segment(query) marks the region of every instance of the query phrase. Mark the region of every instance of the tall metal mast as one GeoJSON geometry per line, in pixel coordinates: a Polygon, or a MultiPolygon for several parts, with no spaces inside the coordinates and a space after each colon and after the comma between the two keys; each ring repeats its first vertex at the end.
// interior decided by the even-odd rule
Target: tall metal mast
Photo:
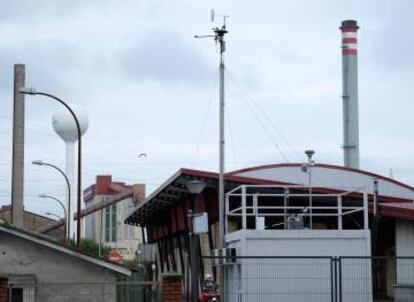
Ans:
{"type": "MultiPolygon", "coordinates": [[[[219,192],[218,196],[219,206],[219,233],[218,248],[221,248],[225,247],[225,242],[224,238],[225,232],[225,194],[224,182],[225,164],[225,88],[225,66],[224,62],[225,42],[224,37],[228,32],[226,28],[226,20],[228,16],[223,15],[223,26],[213,28],[214,35],[194,36],[197,38],[213,37],[219,45],[220,57],[219,71],[220,79],[220,93],[219,100],[220,104],[219,109],[219,192]]],[[[214,22],[215,15],[213,9],[211,12],[211,21],[214,22]]]]}
{"type": "Polygon", "coordinates": [[[225,93],[224,89],[225,81],[224,83],[225,69],[224,58],[225,46],[224,35],[228,32],[226,29],[225,18],[224,23],[220,29],[216,28],[214,31],[216,35],[216,39],[220,45],[220,63],[219,67],[220,79],[220,105],[219,136],[219,201],[219,226],[220,232],[219,241],[220,247],[225,247],[225,242],[224,237],[225,231],[224,227],[225,215],[224,180],[225,164],[225,93]]]}

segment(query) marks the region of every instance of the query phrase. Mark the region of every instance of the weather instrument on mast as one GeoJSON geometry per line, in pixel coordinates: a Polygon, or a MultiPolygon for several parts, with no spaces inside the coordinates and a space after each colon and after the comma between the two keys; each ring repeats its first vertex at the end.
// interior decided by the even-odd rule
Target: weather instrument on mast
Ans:
{"type": "Polygon", "coordinates": [[[225,242],[224,237],[225,231],[224,227],[225,223],[225,192],[224,183],[225,161],[225,112],[224,108],[225,100],[224,80],[225,70],[224,58],[225,44],[224,36],[228,33],[226,26],[227,15],[219,15],[223,17],[223,22],[221,26],[214,26],[215,18],[215,14],[214,10],[211,10],[210,17],[213,24],[213,35],[195,35],[194,38],[214,38],[215,41],[219,43],[220,49],[220,62],[219,66],[220,84],[220,95],[219,99],[220,103],[219,110],[219,192],[218,196],[219,206],[219,225],[220,229],[219,233],[218,248],[225,248],[225,242]]]}

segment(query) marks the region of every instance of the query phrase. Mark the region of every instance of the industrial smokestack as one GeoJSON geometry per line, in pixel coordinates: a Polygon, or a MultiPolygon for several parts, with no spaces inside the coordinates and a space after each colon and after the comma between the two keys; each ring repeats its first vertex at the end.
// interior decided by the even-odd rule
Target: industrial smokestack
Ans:
{"type": "Polygon", "coordinates": [[[344,166],[359,169],[359,123],[358,100],[358,81],[357,58],[357,32],[359,28],[356,21],[352,20],[346,20],[342,22],[340,29],[342,33],[342,58],[343,90],[343,139],[344,161],[344,166]]]}
{"type": "Polygon", "coordinates": [[[19,89],[25,86],[25,65],[21,64],[16,64],[14,67],[14,100],[13,123],[13,140],[12,163],[12,188],[11,192],[12,198],[11,202],[12,204],[11,223],[18,227],[23,227],[23,207],[24,185],[24,145],[25,111],[24,94],[18,92],[19,89]]]}

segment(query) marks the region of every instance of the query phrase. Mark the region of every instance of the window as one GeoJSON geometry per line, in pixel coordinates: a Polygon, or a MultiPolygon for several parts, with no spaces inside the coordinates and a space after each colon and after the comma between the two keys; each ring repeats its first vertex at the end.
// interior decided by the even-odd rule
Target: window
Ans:
{"type": "Polygon", "coordinates": [[[105,241],[108,242],[116,242],[117,240],[117,224],[116,209],[116,205],[108,206],[105,210],[105,241]]]}

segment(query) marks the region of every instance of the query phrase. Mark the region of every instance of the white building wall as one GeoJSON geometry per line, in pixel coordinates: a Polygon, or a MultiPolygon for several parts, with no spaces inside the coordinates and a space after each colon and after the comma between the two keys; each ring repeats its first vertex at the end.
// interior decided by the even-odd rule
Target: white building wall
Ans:
{"type": "MultiPolygon", "coordinates": [[[[141,228],[124,224],[124,221],[133,208],[133,202],[132,198],[127,198],[116,203],[116,241],[114,242],[106,240],[105,232],[106,224],[106,220],[105,209],[101,210],[89,215],[85,219],[85,238],[93,240],[97,242],[101,241],[103,245],[109,246],[114,250],[118,251],[122,256],[124,260],[132,260],[135,258],[139,243],[142,243],[142,239],[141,228]]],[[[95,197],[86,203],[86,207],[94,205],[106,200],[109,196],[103,195],[95,196],[95,197]]]]}
{"type": "MultiPolygon", "coordinates": [[[[396,256],[410,256],[414,257],[414,221],[402,220],[398,219],[396,222],[396,256]]],[[[414,269],[413,271],[413,277],[414,275],[414,269]]]]}
{"type": "MultiPolygon", "coordinates": [[[[370,239],[370,232],[366,230],[269,230],[262,231],[254,230],[241,230],[226,235],[226,241],[229,247],[235,247],[239,256],[271,256],[276,258],[270,258],[239,259],[238,265],[228,265],[227,270],[227,300],[232,302],[241,301],[247,302],[266,301],[283,301],[287,302],[306,301],[330,302],[332,298],[331,284],[331,256],[371,256],[370,239]],[[327,256],[324,258],[311,258],[311,257],[327,256]],[[292,256],[304,258],[291,258],[292,256]]],[[[343,295],[343,302],[367,302],[372,301],[370,265],[359,265],[358,278],[355,278],[354,272],[355,266],[349,265],[343,267],[342,273],[343,281],[342,285],[344,293],[349,292],[343,295]]]]}
{"type": "MultiPolygon", "coordinates": [[[[374,189],[373,181],[375,177],[371,175],[361,172],[330,167],[320,166],[315,166],[311,168],[312,170],[312,185],[317,186],[331,188],[357,188],[366,187],[368,192],[372,193],[374,189]]],[[[257,167],[257,169],[234,174],[234,175],[248,177],[284,182],[303,185],[308,185],[308,174],[301,171],[300,165],[296,166],[280,166],[264,168],[257,167]]],[[[378,177],[378,183],[380,195],[414,200],[414,190],[399,183],[386,178],[378,177]]]]}
{"type": "Polygon", "coordinates": [[[396,220],[396,253],[397,257],[413,257],[411,258],[397,258],[396,266],[397,280],[397,285],[403,286],[398,290],[402,291],[403,295],[407,291],[411,291],[411,294],[414,295],[412,288],[414,284],[414,221],[402,220],[396,220]],[[404,287],[407,285],[411,286],[411,290],[404,287]]]}

